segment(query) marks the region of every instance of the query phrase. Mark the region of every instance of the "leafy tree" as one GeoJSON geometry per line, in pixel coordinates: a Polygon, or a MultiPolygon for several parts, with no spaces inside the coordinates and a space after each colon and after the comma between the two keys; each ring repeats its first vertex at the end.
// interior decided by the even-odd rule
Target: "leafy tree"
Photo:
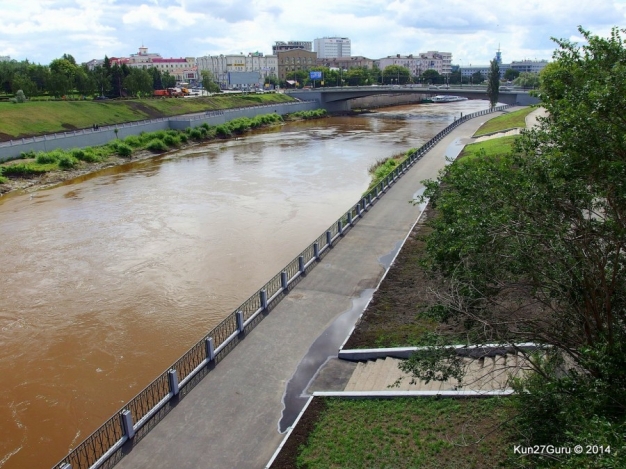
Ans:
{"type": "Polygon", "coordinates": [[[431,69],[428,69],[422,73],[421,77],[424,79],[425,83],[432,84],[442,83],[441,82],[442,78],[440,74],[435,70],[431,69]]]}
{"type": "Polygon", "coordinates": [[[383,70],[383,83],[386,84],[396,83],[397,84],[405,84],[410,82],[411,80],[410,70],[408,68],[397,65],[390,65],[383,70]]]}
{"type": "Polygon", "coordinates": [[[201,72],[202,79],[202,83],[205,90],[211,93],[219,93],[221,90],[219,85],[214,81],[213,75],[209,70],[205,70],[201,72]]]}
{"type": "Polygon", "coordinates": [[[539,76],[537,73],[527,72],[521,72],[518,77],[514,80],[514,84],[518,86],[530,88],[535,88],[539,86],[539,76]]]}
{"type": "Polygon", "coordinates": [[[128,75],[123,80],[124,87],[130,95],[135,96],[148,95],[152,95],[153,87],[153,77],[147,70],[136,68],[131,68],[128,75]]]}
{"type": "Polygon", "coordinates": [[[170,74],[167,70],[162,74],[161,78],[163,89],[165,89],[173,87],[176,85],[176,78],[170,74]]]}
{"type": "Polygon", "coordinates": [[[19,72],[14,75],[12,83],[12,88],[14,93],[17,93],[18,90],[22,90],[22,93],[31,96],[37,93],[37,87],[35,83],[31,80],[29,76],[21,72],[19,72]]]}
{"type": "Polygon", "coordinates": [[[462,79],[460,70],[456,70],[451,73],[449,77],[449,83],[452,84],[460,84],[462,79]]]}
{"type": "Polygon", "coordinates": [[[488,76],[487,91],[491,108],[495,107],[498,102],[499,95],[500,75],[500,71],[498,61],[494,59],[490,63],[490,71],[488,76]]]}
{"type": "Polygon", "coordinates": [[[479,71],[478,71],[471,75],[471,80],[470,82],[474,84],[480,84],[484,82],[485,78],[483,74],[479,71]]]}
{"type": "Polygon", "coordinates": [[[87,69],[82,67],[78,67],[74,78],[77,91],[83,96],[89,96],[93,95],[97,91],[96,82],[92,73],[90,73],[87,69]]]}
{"type": "Polygon", "coordinates": [[[22,103],[26,102],[26,97],[23,90],[19,89],[15,94],[15,99],[17,103],[22,103]]]}
{"type": "MultiPolygon", "coordinates": [[[[544,73],[538,94],[547,112],[539,127],[521,134],[512,154],[489,157],[479,155],[447,165],[437,181],[428,181],[425,194],[439,214],[432,220],[433,233],[428,237],[426,265],[441,282],[438,311],[445,311],[448,321],[468,327],[468,335],[477,343],[504,343],[535,342],[549,346],[542,358],[530,355],[536,374],[517,384],[520,416],[518,424],[531,444],[573,445],[590,439],[622,447],[626,421],[626,215],[626,70],[626,47],[617,27],[606,40],[579,29],[589,45],[579,46],[566,40],[556,40],[555,64],[544,73]]],[[[412,359],[411,371],[420,376],[438,370],[436,362],[412,359]]],[[[622,454],[618,462],[596,467],[622,467],[626,459],[622,454]]],[[[574,463],[563,467],[583,467],[574,463]]]]}
{"type": "Polygon", "coordinates": [[[102,66],[97,66],[92,70],[91,75],[94,82],[95,90],[101,96],[106,96],[110,92],[111,88],[111,79],[108,71],[106,67],[102,66]]]}
{"type": "Polygon", "coordinates": [[[504,79],[506,79],[508,81],[512,81],[516,79],[519,76],[520,72],[516,70],[510,68],[506,70],[504,74],[504,79]]]}
{"type": "Polygon", "coordinates": [[[341,74],[346,81],[348,85],[353,86],[357,85],[361,86],[367,84],[369,76],[366,69],[362,67],[354,67],[341,74]]]}

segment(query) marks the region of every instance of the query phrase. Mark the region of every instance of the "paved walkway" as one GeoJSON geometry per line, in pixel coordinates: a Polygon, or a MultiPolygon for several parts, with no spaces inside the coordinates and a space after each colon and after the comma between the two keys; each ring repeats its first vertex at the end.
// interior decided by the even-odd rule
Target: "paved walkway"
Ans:
{"type": "Polygon", "coordinates": [[[419,208],[408,203],[422,186],[421,180],[434,177],[445,164],[446,152],[459,147],[453,143],[462,137],[471,136],[482,123],[500,114],[494,113],[464,123],[447,136],[395,184],[369,212],[271,312],[258,326],[121,460],[116,467],[122,469],[161,468],[196,469],[200,468],[223,469],[264,468],[283,437],[277,429],[282,416],[284,391],[296,370],[303,368],[314,343],[332,332],[330,325],[345,312],[363,307],[363,292],[376,286],[384,271],[380,259],[396,250],[419,215],[419,208]],[[353,308],[353,301],[359,304],[353,308]]]}

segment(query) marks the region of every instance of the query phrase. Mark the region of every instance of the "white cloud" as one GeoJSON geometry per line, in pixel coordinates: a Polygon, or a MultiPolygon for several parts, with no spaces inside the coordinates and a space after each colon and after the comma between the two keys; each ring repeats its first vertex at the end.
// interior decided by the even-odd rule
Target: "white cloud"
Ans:
{"type": "Polygon", "coordinates": [[[574,6],[570,0],[528,0],[524,2],[494,2],[490,0],[438,0],[335,0],[331,2],[280,0],[250,0],[246,2],[227,0],[28,0],[23,2],[0,0],[0,55],[8,54],[19,60],[26,58],[44,63],[69,52],[81,61],[108,56],[128,56],[143,44],[167,57],[196,56],[257,51],[269,54],[273,43],[278,40],[312,40],[319,37],[340,35],[351,38],[353,54],[372,58],[434,50],[453,52],[453,63],[470,64],[486,64],[500,46],[505,61],[527,58],[549,59],[556,46],[550,38],[581,38],[576,28],[581,25],[595,34],[606,36],[614,25],[623,24],[626,17],[626,6],[623,1],[577,0],[574,6]]]}

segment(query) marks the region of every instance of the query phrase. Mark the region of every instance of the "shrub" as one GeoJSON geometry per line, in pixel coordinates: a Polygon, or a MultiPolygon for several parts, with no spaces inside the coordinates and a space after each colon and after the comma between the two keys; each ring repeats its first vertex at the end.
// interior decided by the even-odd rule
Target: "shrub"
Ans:
{"type": "Polygon", "coordinates": [[[182,131],[178,137],[182,143],[187,143],[188,141],[188,135],[186,133],[182,133],[182,131]]]}
{"type": "Polygon", "coordinates": [[[177,136],[169,134],[166,134],[162,140],[167,146],[171,147],[176,146],[180,144],[180,140],[177,136]]]}
{"type": "Polygon", "coordinates": [[[202,124],[201,127],[205,128],[208,131],[210,127],[208,123],[207,124],[206,122],[202,124]]]}
{"type": "Polygon", "coordinates": [[[127,137],[123,140],[123,143],[133,148],[136,148],[141,147],[143,143],[142,138],[141,137],[132,135],[127,137]]]}
{"type": "Polygon", "coordinates": [[[36,158],[37,155],[36,154],[32,149],[31,151],[25,152],[21,152],[19,158],[21,159],[36,158]]]}
{"type": "Polygon", "coordinates": [[[25,103],[26,101],[26,97],[23,91],[24,90],[18,90],[15,95],[16,102],[19,103],[25,103]]]}
{"type": "Polygon", "coordinates": [[[216,127],[216,133],[218,136],[225,137],[231,136],[231,131],[228,125],[226,124],[221,124],[216,127]]]}
{"type": "Polygon", "coordinates": [[[46,164],[57,163],[60,159],[61,155],[59,153],[55,152],[44,153],[42,152],[37,155],[35,160],[37,164],[46,164]]]}
{"type": "Polygon", "coordinates": [[[2,171],[2,175],[8,177],[31,177],[43,174],[47,172],[47,170],[43,168],[37,167],[31,164],[25,164],[20,164],[5,166],[2,171]]]}
{"type": "Polygon", "coordinates": [[[151,151],[156,152],[160,152],[167,151],[168,149],[167,145],[161,140],[157,138],[153,138],[147,145],[146,148],[151,151]]]}
{"type": "Polygon", "coordinates": [[[1,176],[0,177],[0,184],[4,184],[8,182],[8,178],[1,176]]]}
{"type": "Polygon", "coordinates": [[[77,149],[71,150],[71,156],[79,160],[92,163],[101,161],[100,157],[89,150],[77,149]]]}
{"type": "Polygon", "coordinates": [[[70,155],[64,155],[59,158],[58,164],[59,168],[66,170],[71,169],[72,169],[78,164],[78,160],[73,157],[70,155]]]}
{"type": "Polygon", "coordinates": [[[202,135],[201,131],[197,128],[194,128],[190,130],[189,135],[192,139],[196,140],[200,140],[202,139],[202,135]]]}
{"type": "Polygon", "coordinates": [[[116,147],[115,151],[119,156],[124,157],[129,157],[132,155],[133,149],[128,145],[124,143],[119,143],[116,147]]]}

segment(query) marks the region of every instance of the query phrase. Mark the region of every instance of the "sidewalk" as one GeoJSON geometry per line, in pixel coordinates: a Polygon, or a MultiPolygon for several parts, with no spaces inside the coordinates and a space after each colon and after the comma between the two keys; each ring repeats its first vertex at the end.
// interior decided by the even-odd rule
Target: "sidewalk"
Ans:
{"type": "MultiPolygon", "coordinates": [[[[420,180],[437,177],[437,171],[445,165],[446,152],[456,148],[455,140],[472,135],[481,124],[502,113],[493,113],[469,121],[456,128],[400,179],[369,211],[359,222],[254,330],[240,343],[167,415],[115,466],[124,469],[151,468],[210,469],[253,468],[264,467],[284,437],[277,431],[282,417],[284,395],[289,381],[296,382],[294,372],[304,373],[304,379],[316,370],[317,363],[330,344],[333,351],[326,354],[336,356],[338,347],[345,338],[360,311],[384,272],[381,261],[396,251],[419,215],[419,208],[408,203],[422,186],[420,180]],[[345,330],[344,336],[336,332],[345,330]],[[330,327],[336,319],[341,320],[330,327]]],[[[289,426],[297,414],[292,408],[282,424],[289,426]]],[[[304,404],[305,400],[291,390],[292,402],[304,404]]]]}

